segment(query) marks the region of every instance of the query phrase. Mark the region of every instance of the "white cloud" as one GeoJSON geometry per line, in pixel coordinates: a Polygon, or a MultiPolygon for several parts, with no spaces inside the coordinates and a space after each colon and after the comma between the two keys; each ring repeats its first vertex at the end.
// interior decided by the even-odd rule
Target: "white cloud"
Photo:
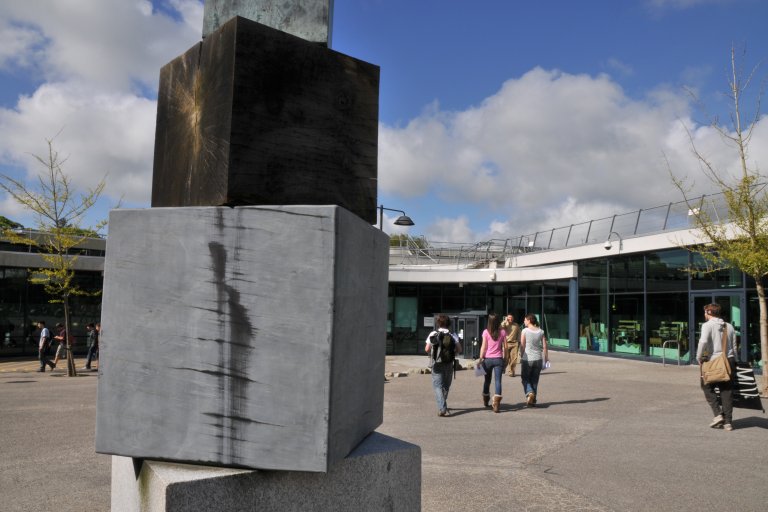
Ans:
{"type": "Polygon", "coordinates": [[[54,147],[66,158],[65,171],[79,189],[92,186],[102,177],[109,173],[107,195],[114,197],[125,196],[127,201],[146,202],[150,193],[156,105],[154,101],[128,94],[93,91],[87,85],[70,82],[43,85],[31,96],[22,98],[15,110],[0,110],[0,146],[4,160],[22,165],[35,175],[41,169],[30,155],[45,155],[47,150],[46,140],[55,136],[54,147]]]}
{"type": "MultiPolygon", "coordinates": [[[[508,80],[497,93],[464,112],[442,112],[433,108],[403,127],[381,126],[379,184],[383,192],[407,197],[430,196],[447,198],[480,208],[500,219],[481,233],[492,238],[508,225],[510,237],[680,200],[679,192],[673,187],[664,158],[665,154],[677,175],[695,174],[700,170],[680,121],[689,119],[689,98],[683,93],[659,88],[642,100],[631,99],[607,76],[574,75],[535,68],[518,79],[508,80]]],[[[695,144],[723,170],[736,171],[735,153],[724,147],[721,140],[703,128],[694,126],[695,144]]],[[[442,221],[427,230],[428,237],[467,236],[456,219],[442,221]]],[[[757,130],[752,146],[752,158],[765,161],[767,139],[757,130]]],[[[477,239],[470,235],[462,241],[477,239]]]]}
{"type": "MultiPolygon", "coordinates": [[[[45,2],[4,2],[0,4],[0,18],[6,22],[0,26],[0,65],[13,72],[13,67],[34,66],[44,84],[32,93],[22,97],[14,108],[0,109],[0,163],[25,167],[30,175],[36,175],[40,167],[29,154],[45,154],[47,148],[45,140],[56,136],[54,144],[63,156],[69,156],[64,168],[78,188],[88,188],[108,173],[106,195],[114,200],[123,196],[128,203],[148,204],[150,198],[156,110],[156,102],[144,96],[156,94],[160,67],[185,51],[201,38],[203,7],[199,0],[169,0],[167,11],[176,10],[176,18],[153,9],[147,0],[101,0],[97,2],[82,0],[52,0],[45,2]]],[[[10,214],[7,205],[0,208],[10,214]]]]}
{"type": "Polygon", "coordinates": [[[724,4],[730,4],[738,0],[647,0],[646,3],[652,10],[664,10],[668,9],[681,10],[697,7],[701,5],[724,4]]]}
{"type": "Polygon", "coordinates": [[[427,237],[430,241],[445,242],[470,242],[476,240],[476,235],[470,227],[469,219],[463,215],[456,218],[438,218],[426,229],[427,237]]]}
{"type": "Polygon", "coordinates": [[[634,70],[632,66],[623,62],[616,58],[609,58],[606,63],[607,68],[616,72],[620,75],[626,77],[634,75],[634,70]]]}
{"type": "Polygon", "coordinates": [[[27,30],[19,32],[16,45],[21,52],[19,59],[23,61],[35,60],[40,74],[48,81],[86,80],[97,87],[127,90],[136,82],[155,90],[160,67],[174,57],[184,51],[201,38],[202,22],[202,4],[195,0],[174,0],[171,5],[180,10],[181,22],[161,13],[148,11],[145,1],[113,0],[51,0],[44,2],[0,2],[0,18],[27,30]],[[40,48],[40,37],[45,37],[45,44],[40,48]]]}
{"type": "Polygon", "coordinates": [[[31,27],[14,25],[5,20],[0,20],[0,69],[29,68],[40,58],[41,47],[45,40],[42,34],[37,30],[31,27]]]}

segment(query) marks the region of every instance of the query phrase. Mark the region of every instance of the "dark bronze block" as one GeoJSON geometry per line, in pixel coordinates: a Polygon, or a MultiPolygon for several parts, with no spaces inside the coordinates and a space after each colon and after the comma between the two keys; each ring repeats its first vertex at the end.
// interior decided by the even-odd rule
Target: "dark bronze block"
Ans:
{"type": "Polygon", "coordinates": [[[375,66],[238,16],[161,69],[156,135],[152,199],[152,207],[183,206],[337,204],[349,210],[371,223],[376,223],[378,108],[379,67],[375,66]]]}

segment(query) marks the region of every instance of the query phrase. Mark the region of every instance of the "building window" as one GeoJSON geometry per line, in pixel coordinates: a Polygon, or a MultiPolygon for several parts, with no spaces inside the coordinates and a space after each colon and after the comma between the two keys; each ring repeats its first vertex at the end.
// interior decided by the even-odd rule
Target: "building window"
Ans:
{"type": "Polygon", "coordinates": [[[624,354],[638,355],[643,354],[643,342],[644,338],[643,319],[644,315],[643,294],[611,294],[610,312],[609,351],[624,354]]]}
{"type": "Polygon", "coordinates": [[[707,263],[702,256],[696,253],[691,253],[691,290],[706,290],[736,288],[741,288],[743,285],[743,273],[739,270],[733,267],[710,272],[707,263]]]}
{"type": "Polygon", "coordinates": [[[642,292],[644,289],[644,260],[643,255],[633,255],[629,256],[612,258],[609,261],[609,285],[612,293],[633,292],[642,292]]]}
{"type": "Polygon", "coordinates": [[[568,296],[551,296],[549,297],[544,297],[543,304],[544,310],[541,321],[541,326],[545,331],[549,343],[552,347],[569,348],[569,333],[568,329],[569,309],[569,303],[568,296]]]}
{"type": "Polygon", "coordinates": [[[661,251],[647,254],[646,259],[646,288],[648,292],[687,292],[689,275],[688,271],[689,261],[689,252],[681,249],[677,250],[661,251]]]}
{"type": "Polygon", "coordinates": [[[668,359],[676,359],[679,353],[681,360],[689,361],[690,357],[688,339],[688,319],[689,309],[687,291],[678,293],[660,293],[648,294],[647,301],[647,314],[649,335],[648,339],[649,355],[653,357],[659,357],[663,356],[668,359]],[[667,343],[664,349],[665,342],[676,342],[674,343],[667,343]]]}
{"type": "Polygon", "coordinates": [[[599,295],[579,295],[579,349],[587,351],[602,352],[608,352],[608,313],[609,307],[607,294],[599,295]]]}

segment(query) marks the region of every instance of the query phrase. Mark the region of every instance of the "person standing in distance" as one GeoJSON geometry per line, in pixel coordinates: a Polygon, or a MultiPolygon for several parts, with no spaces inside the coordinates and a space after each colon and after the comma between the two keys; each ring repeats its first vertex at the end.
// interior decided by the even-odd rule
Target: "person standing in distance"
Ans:
{"type": "Polygon", "coordinates": [[[451,320],[447,315],[439,314],[436,320],[437,330],[431,332],[426,340],[425,351],[430,357],[432,365],[432,383],[438,410],[438,417],[450,416],[450,412],[447,406],[447,398],[453,378],[454,368],[454,363],[452,359],[450,362],[442,362],[435,360],[434,348],[443,336],[449,336],[452,342],[452,351],[454,355],[462,353],[462,347],[460,342],[458,336],[450,331],[451,320]]]}
{"type": "Polygon", "coordinates": [[[515,377],[516,375],[515,369],[519,355],[519,348],[520,328],[518,324],[514,322],[514,317],[510,312],[501,324],[501,328],[506,332],[505,353],[505,358],[508,364],[507,367],[507,376],[511,377],[515,377]]]}
{"type": "Polygon", "coordinates": [[[36,326],[40,329],[39,348],[39,357],[40,365],[39,372],[45,372],[45,366],[48,365],[53,371],[54,363],[49,360],[46,354],[47,351],[51,342],[51,338],[50,331],[47,329],[44,321],[39,321],[36,326]]]}
{"type": "MultiPolygon", "coordinates": [[[[721,317],[721,306],[717,304],[709,304],[704,307],[705,321],[702,325],[700,338],[697,350],[697,360],[700,366],[703,361],[720,357],[724,349],[731,369],[731,375],[736,375],[736,365],[734,348],[735,344],[735,331],[732,325],[724,321],[721,317]],[[723,338],[725,334],[725,346],[723,346],[723,338]]],[[[701,386],[706,399],[712,410],[714,417],[709,426],[713,428],[723,428],[727,431],[733,430],[732,421],[733,402],[732,391],[733,385],[732,381],[705,385],[702,377],[701,386]],[[715,392],[715,387],[719,388],[720,394],[719,401],[715,392]]]]}
{"type": "Polygon", "coordinates": [[[88,333],[88,350],[86,363],[83,370],[91,370],[91,363],[98,351],[98,338],[99,334],[94,323],[90,323],[86,325],[86,329],[88,333]]]}

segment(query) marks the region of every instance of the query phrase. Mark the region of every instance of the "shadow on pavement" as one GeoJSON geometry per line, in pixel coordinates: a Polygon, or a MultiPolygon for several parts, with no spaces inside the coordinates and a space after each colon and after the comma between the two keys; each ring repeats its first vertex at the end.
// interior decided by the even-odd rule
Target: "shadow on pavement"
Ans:
{"type": "Polygon", "coordinates": [[[768,418],[762,417],[750,417],[748,418],[738,419],[733,421],[733,425],[735,429],[757,428],[768,429],[768,418]]]}
{"type": "Polygon", "coordinates": [[[600,397],[598,398],[575,400],[571,400],[555,402],[551,402],[537,403],[534,408],[543,409],[549,408],[550,406],[565,405],[578,404],[582,404],[594,402],[599,402],[611,399],[607,397],[600,397]]]}

